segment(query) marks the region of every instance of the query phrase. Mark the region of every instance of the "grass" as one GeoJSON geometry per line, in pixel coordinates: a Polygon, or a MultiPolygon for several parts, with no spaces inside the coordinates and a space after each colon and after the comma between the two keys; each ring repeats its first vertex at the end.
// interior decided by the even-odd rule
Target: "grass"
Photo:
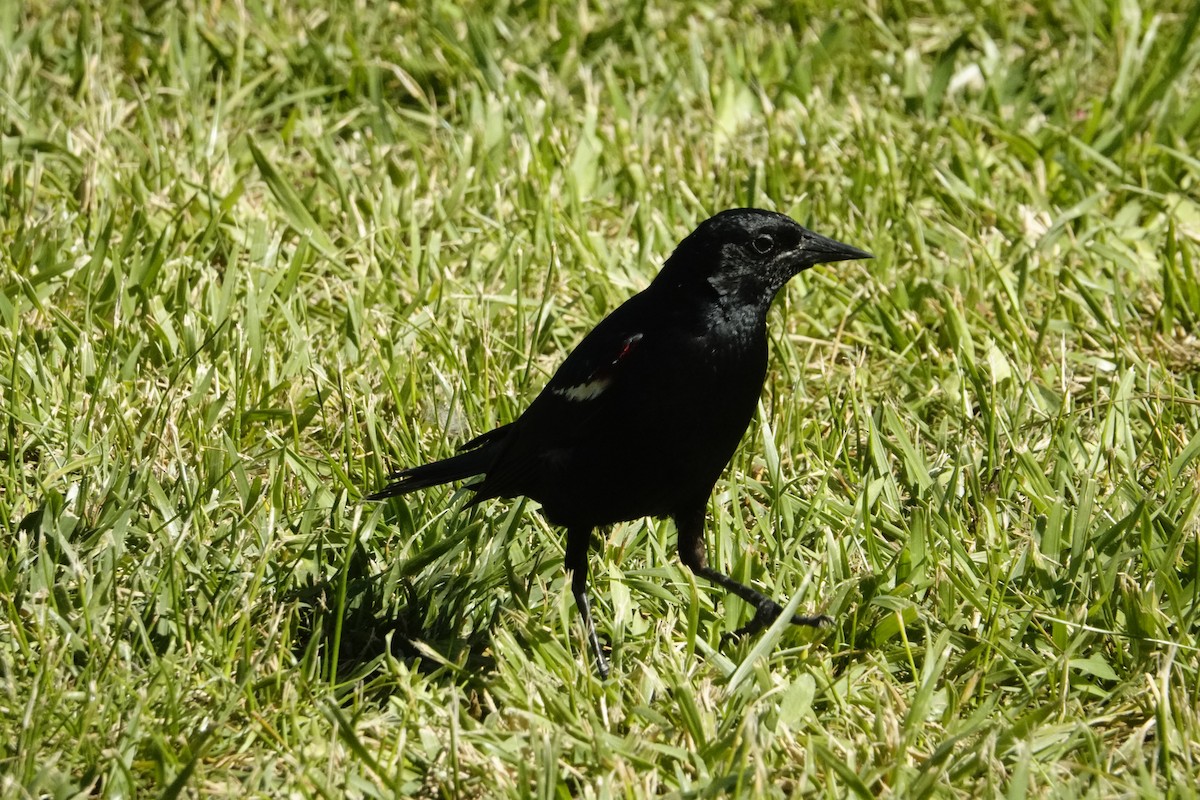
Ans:
{"type": "Polygon", "coordinates": [[[1039,4],[752,4],[702,0],[608,10],[598,3],[151,3],[22,1],[0,5],[0,796],[130,796],[820,796],[1193,797],[1200,782],[1200,338],[1200,12],[1195,4],[1050,0],[1039,4]],[[771,369],[760,414],[710,504],[710,559],[742,580],[837,620],[826,633],[781,628],[733,645],[720,640],[751,613],[678,567],[670,523],[646,520],[606,530],[592,569],[597,614],[616,677],[596,681],[561,569],[563,538],[523,502],[464,510],[462,491],[434,490],[380,506],[358,502],[391,468],[445,455],[469,436],[516,416],[584,331],[650,279],[675,242],[711,212],[743,204],[771,207],[876,254],[874,262],[817,269],[794,281],[772,315],[771,369]]]}

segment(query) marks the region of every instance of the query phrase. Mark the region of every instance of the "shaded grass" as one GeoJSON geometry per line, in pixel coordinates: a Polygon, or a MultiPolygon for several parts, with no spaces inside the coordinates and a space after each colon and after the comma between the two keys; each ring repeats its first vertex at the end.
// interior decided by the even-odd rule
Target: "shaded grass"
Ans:
{"type": "Polygon", "coordinates": [[[1198,356],[1198,11],[1183,4],[1057,3],[1039,9],[908,3],[873,10],[641,4],[622,13],[546,4],[464,9],[434,1],[418,6],[92,6],[35,2],[0,8],[0,248],[1,530],[0,783],[6,795],[94,793],[402,795],[815,794],[1189,795],[1197,781],[1198,356]],[[678,567],[671,526],[650,520],[616,527],[593,562],[595,600],[619,679],[596,682],[563,580],[561,535],[519,503],[466,511],[452,489],[375,507],[357,502],[393,466],[443,456],[468,436],[515,417],[586,329],[650,279],[675,242],[708,213],[737,204],[767,205],[877,254],[873,263],[807,272],[773,311],[771,372],[760,416],[711,503],[710,557],[737,577],[838,620],[826,635],[787,630],[731,646],[720,640],[749,614],[678,567]]]}

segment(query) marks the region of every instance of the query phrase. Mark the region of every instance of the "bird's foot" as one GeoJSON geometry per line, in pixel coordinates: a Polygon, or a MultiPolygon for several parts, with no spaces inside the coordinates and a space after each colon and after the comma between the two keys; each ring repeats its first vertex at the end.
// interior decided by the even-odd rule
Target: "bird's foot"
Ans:
{"type": "Polygon", "coordinates": [[[793,615],[791,624],[817,628],[822,628],[831,626],[834,620],[828,615],[819,614],[821,615],[793,615]]]}
{"type": "Polygon", "coordinates": [[[592,639],[592,644],[595,661],[595,667],[596,673],[600,681],[606,681],[610,674],[610,664],[602,649],[598,638],[593,630],[591,633],[592,639]]]}
{"type": "MultiPolygon", "coordinates": [[[[733,632],[726,634],[724,638],[731,639],[738,639],[746,635],[757,633],[774,622],[784,611],[783,607],[771,599],[763,597],[757,604],[755,616],[746,624],[733,632]]],[[[818,628],[832,624],[832,619],[825,615],[793,615],[791,620],[792,624],[818,628]]]]}

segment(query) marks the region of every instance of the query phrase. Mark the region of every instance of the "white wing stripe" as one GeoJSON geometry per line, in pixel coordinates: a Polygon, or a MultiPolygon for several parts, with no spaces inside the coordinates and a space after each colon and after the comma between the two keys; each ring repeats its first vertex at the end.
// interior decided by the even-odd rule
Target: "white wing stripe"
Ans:
{"type": "Polygon", "coordinates": [[[586,401],[596,398],[606,390],[612,381],[611,377],[601,377],[578,385],[553,389],[554,394],[572,401],[586,401]]]}

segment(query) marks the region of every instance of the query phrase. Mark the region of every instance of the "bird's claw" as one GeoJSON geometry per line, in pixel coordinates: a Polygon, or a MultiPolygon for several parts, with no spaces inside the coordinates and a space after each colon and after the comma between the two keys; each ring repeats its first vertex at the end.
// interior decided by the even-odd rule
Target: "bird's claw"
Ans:
{"type": "MultiPolygon", "coordinates": [[[[747,623],[733,632],[726,633],[722,638],[723,642],[739,639],[744,636],[756,633],[773,623],[784,611],[783,607],[767,597],[757,603],[755,616],[747,623]]],[[[832,624],[832,619],[826,615],[793,615],[791,620],[792,624],[817,628],[825,627],[832,624]]]]}

